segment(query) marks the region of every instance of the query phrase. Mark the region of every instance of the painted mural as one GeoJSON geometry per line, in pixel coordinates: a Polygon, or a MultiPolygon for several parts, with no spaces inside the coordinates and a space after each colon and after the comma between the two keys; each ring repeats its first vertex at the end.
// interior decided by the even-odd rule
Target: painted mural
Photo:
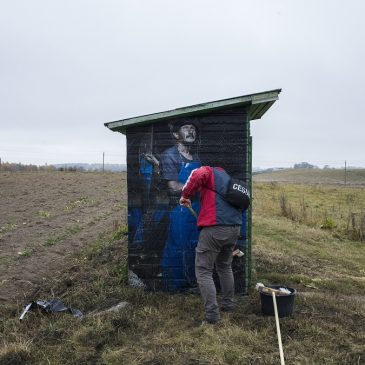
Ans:
{"type": "MultiPolygon", "coordinates": [[[[247,160],[248,128],[243,110],[220,115],[207,115],[199,117],[186,117],[130,128],[127,133],[128,179],[128,210],[129,260],[130,280],[132,285],[142,286],[150,290],[185,291],[192,291],[197,287],[194,268],[195,252],[199,234],[194,214],[188,209],[178,204],[182,188],[192,170],[203,165],[222,166],[233,176],[244,179],[249,176],[247,160]]],[[[244,259],[235,258],[233,264],[236,286],[236,291],[242,291],[244,268],[244,259]]],[[[247,223],[246,212],[243,212],[244,223],[241,230],[241,237],[238,243],[240,249],[244,250],[246,242],[247,223]]],[[[200,209],[199,194],[192,199],[193,210],[198,214],[200,209]]]]}

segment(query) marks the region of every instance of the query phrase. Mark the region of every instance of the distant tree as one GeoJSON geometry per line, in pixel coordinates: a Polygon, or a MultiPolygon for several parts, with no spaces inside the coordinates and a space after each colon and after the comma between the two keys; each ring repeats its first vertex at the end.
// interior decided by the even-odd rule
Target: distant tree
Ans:
{"type": "Polygon", "coordinates": [[[44,166],[39,166],[38,169],[40,171],[56,171],[56,168],[54,166],[50,165],[42,165],[44,166]]]}
{"type": "Polygon", "coordinates": [[[294,164],[294,169],[314,169],[318,168],[318,167],[307,162],[302,162],[300,163],[294,164]]]}
{"type": "Polygon", "coordinates": [[[40,168],[36,165],[31,165],[33,164],[26,165],[19,163],[13,163],[5,162],[0,165],[0,170],[3,171],[13,172],[22,171],[27,171],[25,172],[32,171],[38,171],[39,169],[40,168]]]}

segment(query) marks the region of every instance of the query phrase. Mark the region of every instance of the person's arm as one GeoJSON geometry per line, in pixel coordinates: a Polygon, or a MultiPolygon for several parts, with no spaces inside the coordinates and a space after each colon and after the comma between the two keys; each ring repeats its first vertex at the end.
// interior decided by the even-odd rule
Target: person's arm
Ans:
{"type": "Polygon", "coordinates": [[[177,181],[169,181],[168,180],[167,185],[170,191],[178,193],[182,192],[183,184],[177,181]]]}
{"type": "Polygon", "coordinates": [[[209,181],[210,176],[212,172],[208,166],[204,166],[199,168],[192,171],[187,181],[182,189],[182,195],[180,199],[180,205],[191,206],[190,197],[194,195],[203,186],[209,181]]]}

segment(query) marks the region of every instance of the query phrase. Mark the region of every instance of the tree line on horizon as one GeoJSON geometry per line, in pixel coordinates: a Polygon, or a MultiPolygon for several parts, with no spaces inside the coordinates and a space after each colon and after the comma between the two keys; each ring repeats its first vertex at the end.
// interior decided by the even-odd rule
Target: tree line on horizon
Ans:
{"type": "MultiPolygon", "coordinates": [[[[105,165],[98,163],[88,164],[90,163],[67,163],[61,164],[43,165],[27,164],[17,163],[1,162],[0,158],[0,171],[16,172],[17,171],[49,171],[90,172],[107,171],[118,172],[127,171],[127,166],[124,164],[105,164],[105,165]]],[[[260,169],[257,172],[254,168],[254,173],[258,173],[269,172],[287,169],[322,169],[315,165],[311,164],[307,162],[301,162],[293,165],[293,167],[284,168],[284,167],[277,168],[273,167],[272,168],[260,169]]],[[[330,167],[328,164],[323,167],[324,170],[329,169],[343,169],[341,168],[330,167]]],[[[348,169],[356,169],[356,167],[350,167],[349,165],[348,169]]]]}
{"type": "Polygon", "coordinates": [[[117,172],[126,171],[126,165],[108,164],[103,165],[101,164],[84,164],[80,163],[74,164],[66,164],[44,165],[26,164],[18,163],[0,162],[0,171],[9,172],[18,172],[49,171],[84,172],[91,172],[108,171],[117,172]]]}

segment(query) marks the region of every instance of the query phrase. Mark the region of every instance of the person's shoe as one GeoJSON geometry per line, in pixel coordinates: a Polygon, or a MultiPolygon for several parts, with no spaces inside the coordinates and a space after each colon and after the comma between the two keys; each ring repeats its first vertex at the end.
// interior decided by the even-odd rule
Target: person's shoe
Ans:
{"type": "Polygon", "coordinates": [[[207,324],[212,325],[216,324],[219,320],[218,319],[216,320],[209,319],[205,319],[202,321],[202,325],[203,325],[207,324]]]}
{"type": "Polygon", "coordinates": [[[219,309],[223,312],[232,312],[236,309],[233,307],[222,307],[219,309]]]}
{"type": "Polygon", "coordinates": [[[183,292],[186,294],[200,294],[200,291],[198,287],[192,287],[187,289],[183,292]]]}
{"type": "Polygon", "coordinates": [[[218,323],[218,320],[212,321],[214,320],[209,320],[206,319],[202,320],[198,320],[194,321],[194,325],[197,327],[205,326],[214,325],[218,323]]]}

